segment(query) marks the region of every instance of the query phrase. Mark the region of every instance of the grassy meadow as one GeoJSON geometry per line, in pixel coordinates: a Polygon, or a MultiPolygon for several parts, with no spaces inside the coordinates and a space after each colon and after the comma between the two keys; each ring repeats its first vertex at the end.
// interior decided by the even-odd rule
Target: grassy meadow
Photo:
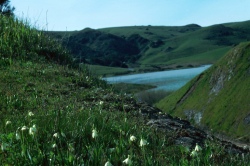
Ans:
{"type": "Polygon", "coordinates": [[[206,146],[196,150],[174,145],[172,139],[176,133],[168,133],[154,130],[145,126],[144,121],[136,117],[138,110],[133,108],[134,98],[126,95],[119,95],[104,81],[92,74],[87,66],[80,66],[74,63],[73,58],[65,48],[61,46],[60,41],[44,35],[28,24],[26,21],[0,16],[0,50],[0,130],[0,164],[5,166],[12,165],[82,165],[134,165],[138,166],[163,165],[249,165],[249,156],[235,155],[224,153],[222,147],[217,146],[217,142],[206,142],[206,146]]]}

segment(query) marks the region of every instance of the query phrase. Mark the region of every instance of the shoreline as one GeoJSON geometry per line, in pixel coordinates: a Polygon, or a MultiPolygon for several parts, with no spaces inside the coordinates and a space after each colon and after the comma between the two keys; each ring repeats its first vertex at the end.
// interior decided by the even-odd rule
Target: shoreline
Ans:
{"type": "Polygon", "coordinates": [[[177,67],[173,68],[170,67],[163,69],[158,68],[158,71],[157,68],[153,68],[153,70],[151,69],[138,69],[142,71],[135,71],[134,68],[128,68],[128,72],[124,73],[119,73],[115,74],[109,73],[111,74],[104,74],[106,75],[101,78],[106,78],[120,76],[133,75],[138,74],[151,73],[165,71],[179,70],[184,69],[198,68],[206,65],[214,65],[212,64],[199,64],[201,65],[197,65],[192,67],[185,66],[180,68],[177,67]]]}

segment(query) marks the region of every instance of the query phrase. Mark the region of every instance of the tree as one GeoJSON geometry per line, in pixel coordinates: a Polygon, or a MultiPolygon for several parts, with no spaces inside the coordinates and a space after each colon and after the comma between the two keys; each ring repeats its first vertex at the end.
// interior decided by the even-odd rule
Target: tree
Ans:
{"type": "Polygon", "coordinates": [[[3,15],[8,15],[9,16],[15,14],[13,13],[15,9],[15,7],[11,7],[10,4],[9,6],[10,0],[0,0],[0,13],[3,15]]]}

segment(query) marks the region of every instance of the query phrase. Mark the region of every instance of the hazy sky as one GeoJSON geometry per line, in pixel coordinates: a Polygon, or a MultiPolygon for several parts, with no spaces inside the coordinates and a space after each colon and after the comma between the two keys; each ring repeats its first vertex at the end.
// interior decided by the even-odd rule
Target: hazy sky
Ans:
{"type": "Polygon", "coordinates": [[[59,31],[66,31],[81,30],[87,27],[93,28],[95,29],[109,27],[143,25],[148,25],[179,26],[195,23],[203,26],[207,26],[215,24],[230,22],[236,22],[250,20],[250,0],[10,0],[10,5],[16,7],[15,14],[21,18],[28,19],[31,25],[35,25],[39,29],[43,28],[47,30],[46,21],[48,24],[48,30],[59,31]]]}

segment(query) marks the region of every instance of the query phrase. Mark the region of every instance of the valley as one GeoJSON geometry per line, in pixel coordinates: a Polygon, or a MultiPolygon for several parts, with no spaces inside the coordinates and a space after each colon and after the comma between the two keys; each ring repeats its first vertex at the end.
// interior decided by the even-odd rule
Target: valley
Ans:
{"type": "Polygon", "coordinates": [[[250,130],[249,125],[250,55],[250,42],[245,42],[248,38],[248,27],[249,21],[238,23],[222,24],[204,28],[194,24],[178,27],[155,27],[151,26],[131,27],[125,30],[118,28],[108,28],[100,30],[95,30],[88,28],[81,31],[63,32],[42,32],[15,18],[0,15],[1,42],[0,69],[0,161],[1,165],[105,165],[109,164],[122,165],[129,159],[136,165],[250,165],[249,134],[250,130]],[[214,64],[206,70],[199,72],[197,76],[190,78],[184,86],[179,87],[176,91],[164,94],[168,97],[161,97],[158,91],[152,95],[163,98],[155,103],[146,103],[137,100],[135,96],[126,94],[156,88],[156,85],[129,84],[121,83],[113,85],[102,79],[104,75],[131,74],[127,72],[143,72],[171,70],[178,68],[183,75],[187,75],[182,68],[198,66],[202,64],[214,64]],[[233,138],[232,143],[216,133],[222,133],[233,138]],[[134,34],[135,30],[139,33],[134,34]]]}
{"type": "Polygon", "coordinates": [[[170,70],[184,68],[196,67],[202,65],[215,63],[218,60],[233,47],[241,42],[244,42],[250,40],[249,28],[250,26],[250,21],[243,22],[225,23],[206,27],[202,27],[196,24],[191,24],[183,26],[133,26],[96,29],[86,28],[80,31],[59,32],[53,31],[44,32],[60,40],[64,46],[68,48],[72,53],[76,62],[85,63],[93,65],[100,65],[101,70],[96,69],[96,73],[99,73],[105,77],[109,76],[139,73],[170,70]],[[133,67],[134,71],[127,70],[120,70],[133,67]],[[113,73],[109,68],[105,68],[104,66],[113,67],[113,73]]]}

